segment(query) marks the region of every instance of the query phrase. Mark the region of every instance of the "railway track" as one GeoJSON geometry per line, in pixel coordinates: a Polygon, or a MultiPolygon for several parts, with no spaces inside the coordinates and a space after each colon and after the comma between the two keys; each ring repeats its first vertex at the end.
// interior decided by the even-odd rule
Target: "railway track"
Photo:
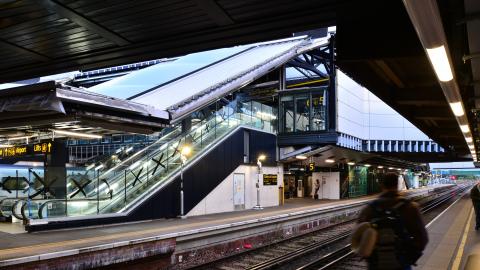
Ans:
{"type": "MultiPolygon", "coordinates": [[[[285,240],[248,252],[195,268],[196,269],[216,269],[227,270],[248,269],[252,270],[269,269],[318,269],[317,265],[329,267],[331,263],[337,260],[339,261],[351,256],[349,243],[351,242],[349,238],[351,231],[355,225],[355,218],[345,222],[327,227],[305,235],[285,240]]],[[[443,191],[431,194],[427,197],[420,197],[415,194],[409,198],[420,204],[423,209],[434,209],[435,205],[448,201],[447,197],[457,193],[451,190],[443,191]]],[[[365,262],[358,260],[352,266],[346,269],[357,269],[366,267],[365,262]]]]}
{"type": "MultiPolygon", "coordinates": [[[[367,267],[366,262],[357,256],[351,251],[350,245],[348,242],[346,245],[328,254],[326,254],[298,268],[291,268],[289,269],[305,270],[316,269],[314,270],[335,269],[340,269],[344,270],[355,269],[366,269],[367,267]]],[[[446,192],[440,196],[421,205],[421,212],[424,216],[428,213],[454,198],[458,195],[461,194],[472,186],[461,186],[454,192],[446,192]]]]}

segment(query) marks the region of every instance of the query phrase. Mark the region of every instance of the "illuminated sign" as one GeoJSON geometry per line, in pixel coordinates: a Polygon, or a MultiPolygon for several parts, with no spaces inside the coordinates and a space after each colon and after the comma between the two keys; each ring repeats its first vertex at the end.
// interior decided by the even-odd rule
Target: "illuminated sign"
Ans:
{"type": "Polygon", "coordinates": [[[43,143],[38,143],[31,145],[20,145],[8,147],[0,148],[0,158],[5,157],[18,157],[27,155],[42,154],[51,154],[53,149],[53,145],[52,142],[41,142],[43,143]]]}
{"type": "Polygon", "coordinates": [[[263,177],[263,185],[277,185],[277,181],[278,177],[276,174],[264,174],[263,177]]]}
{"type": "Polygon", "coordinates": [[[33,145],[33,152],[34,154],[51,153],[52,149],[52,143],[50,142],[44,142],[42,143],[37,143],[33,145]]]}
{"type": "Polygon", "coordinates": [[[314,172],[315,170],[315,163],[309,163],[308,166],[308,171],[310,172],[314,172]]]}
{"type": "Polygon", "coordinates": [[[28,151],[26,150],[28,149],[27,146],[11,146],[13,147],[0,148],[0,157],[13,157],[26,155],[28,151]]]}

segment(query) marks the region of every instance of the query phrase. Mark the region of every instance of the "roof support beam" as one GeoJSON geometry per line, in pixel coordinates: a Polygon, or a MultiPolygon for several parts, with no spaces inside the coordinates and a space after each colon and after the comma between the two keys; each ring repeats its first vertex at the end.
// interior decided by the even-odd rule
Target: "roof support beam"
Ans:
{"type": "Polygon", "coordinates": [[[96,34],[120,46],[129,45],[131,42],[117,34],[108,29],[85,17],[75,11],[60,3],[56,1],[52,0],[42,0],[38,2],[40,2],[43,6],[49,10],[57,13],[62,16],[79,25],[96,34]]]}
{"type": "Polygon", "coordinates": [[[213,0],[196,0],[196,5],[200,8],[209,15],[209,16],[217,25],[221,26],[230,25],[234,23],[234,22],[228,14],[213,0]]]}
{"type": "Polygon", "coordinates": [[[9,42],[4,40],[0,40],[0,48],[7,50],[13,51],[20,54],[25,55],[37,60],[42,61],[44,62],[49,60],[49,58],[48,57],[44,55],[28,49],[9,42]]]}

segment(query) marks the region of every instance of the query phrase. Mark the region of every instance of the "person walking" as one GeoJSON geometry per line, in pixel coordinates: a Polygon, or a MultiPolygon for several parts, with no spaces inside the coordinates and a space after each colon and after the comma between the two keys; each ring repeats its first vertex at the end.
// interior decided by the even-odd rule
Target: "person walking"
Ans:
{"type": "Polygon", "coordinates": [[[470,192],[470,198],[471,198],[475,213],[476,219],[475,231],[480,229],[480,182],[479,182],[473,186],[470,192]]]}
{"type": "Polygon", "coordinates": [[[319,179],[316,179],[315,185],[314,188],[313,198],[316,200],[318,199],[318,192],[320,188],[320,184],[319,179]]]}
{"type": "Polygon", "coordinates": [[[420,213],[419,207],[414,203],[403,197],[398,191],[398,175],[394,173],[387,173],[380,185],[382,191],[378,198],[366,206],[361,212],[357,223],[366,224],[375,231],[375,236],[372,241],[371,246],[371,254],[367,257],[369,270],[409,270],[420,257],[428,241],[428,235],[420,213]]]}

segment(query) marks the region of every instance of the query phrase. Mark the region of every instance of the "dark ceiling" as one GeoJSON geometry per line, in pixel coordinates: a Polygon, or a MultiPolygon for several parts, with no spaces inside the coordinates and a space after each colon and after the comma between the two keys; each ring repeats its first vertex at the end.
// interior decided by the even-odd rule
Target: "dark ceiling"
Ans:
{"type": "MultiPolygon", "coordinates": [[[[441,144],[444,148],[453,150],[453,158],[463,159],[468,156],[469,151],[462,133],[450,108],[409,18],[402,1],[371,1],[350,1],[338,16],[337,27],[337,63],[340,68],[404,116],[411,122],[434,140],[441,144]]],[[[462,34],[463,29],[456,24],[456,20],[464,15],[462,1],[438,1],[441,10],[445,28],[451,30],[446,32],[451,50],[456,50],[452,54],[453,62],[457,76],[463,78],[469,75],[462,62],[461,58],[466,51],[464,44],[466,40],[466,35],[462,34]],[[455,28],[456,32],[449,28],[455,28]]],[[[464,100],[468,100],[468,88],[462,87],[464,100]]]]}
{"type": "Polygon", "coordinates": [[[1,1],[0,8],[0,82],[8,82],[71,70],[83,70],[158,58],[175,56],[197,51],[289,36],[294,32],[335,25],[335,1],[287,0],[245,0],[241,1],[215,0],[133,0],[129,1],[107,0],[100,1],[92,0],[32,0],[30,1],[1,1]]]}
{"type": "MultiPolygon", "coordinates": [[[[337,51],[339,67],[382,99],[445,148],[455,150],[456,155],[465,155],[469,153],[462,134],[447,103],[401,0],[318,0],[241,0],[141,0],[129,1],[107,0],[51,0],[9,1],[0,1],[0,82],[9,82],[78,69],[84,70],[159,58],[181,55],[191,52],[289,36],[294,32],[337,25],[337,51]]],[[[455,22],[464,15],[463,1],[439,0],[450,47],[455,51],[452,55],[456,71],[468,76],[469,69],[464,70],[459,59],[465,52],[463,28],[455,28],[455,22]]],[[[464,94],[468,100],[468,89],[462,88],[464,94]]]]}

